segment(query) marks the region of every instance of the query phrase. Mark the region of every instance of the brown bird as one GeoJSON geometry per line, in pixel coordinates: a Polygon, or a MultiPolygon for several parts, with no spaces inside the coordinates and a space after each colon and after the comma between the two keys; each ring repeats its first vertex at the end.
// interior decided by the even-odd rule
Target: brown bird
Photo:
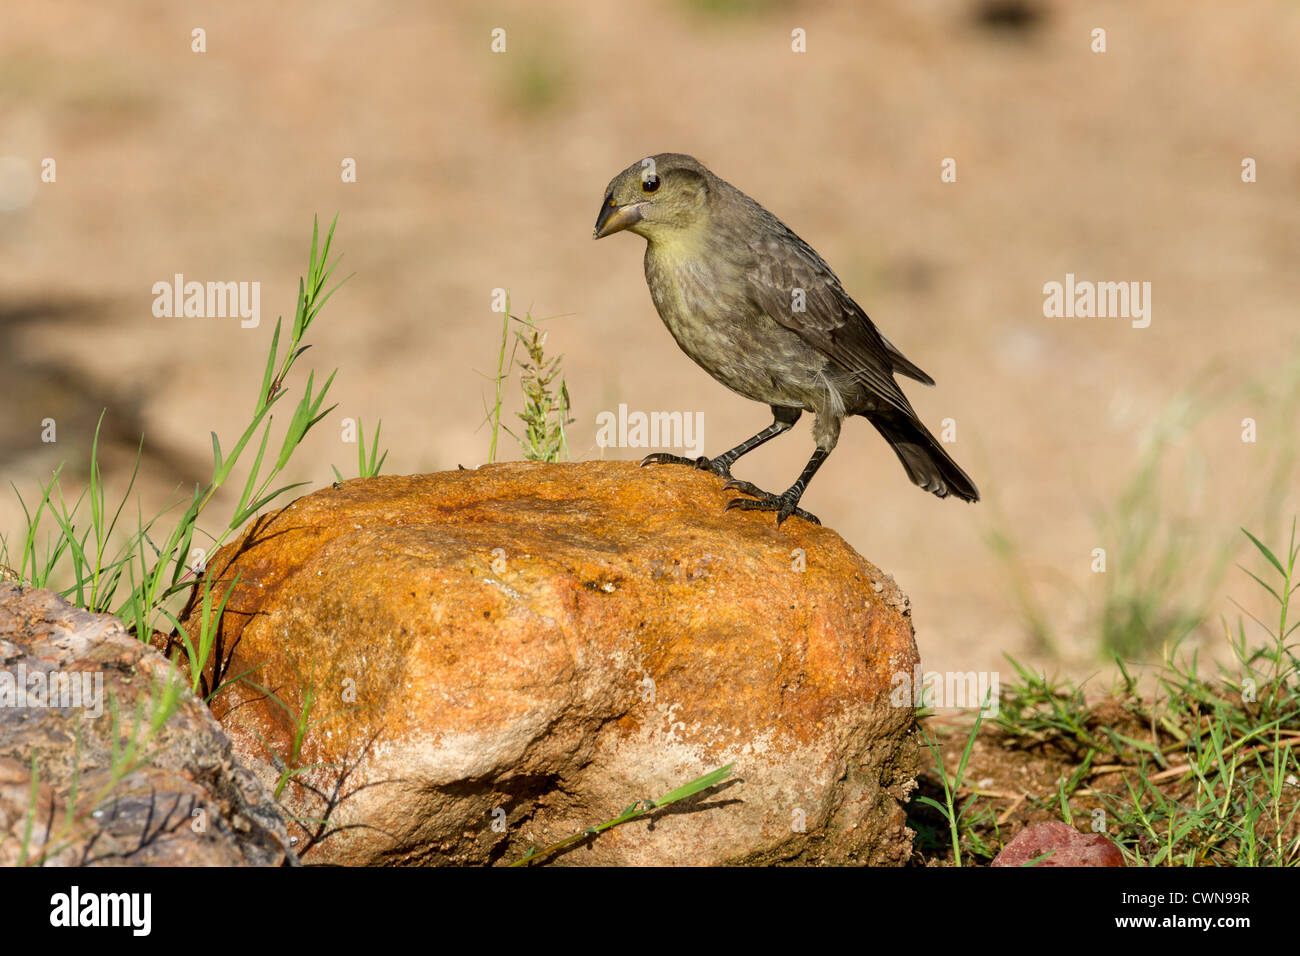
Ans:
{"type": "Polygon", "coordinates": [[[657,312],[683,351],[718,381],[736,393],[771,406],[774,423],[718,457],[691,459],[668,454],[649,454],[641,464],[681,463],[712,471],[748,497],[730,500],[727,509],[776,511],[778,526],[793,513],[817,524],[819,519],[798,507],[809,482],[836,445],[843,419],[854,414],[867,418],[893,448],[912,482],[942,498],[950,494],[972,503],[980,498],[976,486],[919,420],[895,379],[895,372],[932,386],[935,382],[883,336],[821,257],[774,215],[690,156],[664,152],[634,164],[610,180],[595,227],[597,240],[625,229],[646,238],[645,274],[657,312]],[[782,494],[771,494],[730,475],[735,460],[792,427],[805,409],[814,412],[815,451],[797,481],[782,494]]]}

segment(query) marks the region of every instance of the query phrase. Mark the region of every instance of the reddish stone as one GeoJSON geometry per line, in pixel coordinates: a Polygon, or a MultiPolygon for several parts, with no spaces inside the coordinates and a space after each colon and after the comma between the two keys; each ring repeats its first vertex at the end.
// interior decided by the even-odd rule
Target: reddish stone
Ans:
{"type": "Polygon", "coordinates": [[[1113,842],[1100,833],[1083,833],[1062,822],[1047,822],[1029,826],[1014,838],[993,861],[992,866],[1006,867],[1027,865],[1040,857],[1047,857],[1031,865],[1045,867],[1121,867],[1125,865],[1122,854],[1113,842]]]}

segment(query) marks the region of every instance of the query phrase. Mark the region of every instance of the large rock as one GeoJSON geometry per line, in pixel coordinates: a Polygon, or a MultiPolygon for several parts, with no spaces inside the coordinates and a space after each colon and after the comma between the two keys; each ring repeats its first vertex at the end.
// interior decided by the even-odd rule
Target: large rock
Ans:
{"type": "MultiPolygon", "coordinates": [[[[282,798],[292,815],[314,821],[301,829],[304,862],[387,863],[477,863],[510,860],[615,816],[634,800],[654,798],[720,765],[734,761],[737,779],[699,797],[606,832],[555,858],[569,864],[902,863],[911,851],[902,805],[912,786],[917,757],[910,706],[890,706],[891,677],[911,675],[917,659],[906,597],[831,530],[791,518],[778,530],[772,514],[725,512],[721,479],[686,467],[593,462],[561,465],[507,464],[433,475],[355,480],[308,495],[257,522],[209,563],[215,603],[238,575],[220,629],[220,681],[250,673],[218,695],[212,706],[241,754],[268,784],[292,772],[282,798]]],[[[197,632],[197,594],[183,623],[197,632]]]]}
{"type": "Polygon", "coordinates": [[[230,744],[206,706],[184,686],[173,685],[176,706],[164,723],[152,721],[167,712],[154,708],[179,675],[154,649],[129,636],[116,618],[75,609],[53,593],[0,582],[0,865],[29,864],[60,865],[271,865],[296,862],[284,822],[263,784],[233,759],[230,744]],[[134,740],[137,759],[113,761],[114,745],[122,755],[134,740]],[[38,778],[33,792],[33,760],[38,778]]]}

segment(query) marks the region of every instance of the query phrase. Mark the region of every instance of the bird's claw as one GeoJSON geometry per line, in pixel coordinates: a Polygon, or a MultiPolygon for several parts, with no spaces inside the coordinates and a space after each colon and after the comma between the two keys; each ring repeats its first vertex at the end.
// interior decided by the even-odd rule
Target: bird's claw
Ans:
{"type": "Polygon", "coordinates": [[[725,487],[736,487],[744,493],[756,495],[754,498],[739,498],[730,500],[723,510],[766,511],[776,512],[778,528],[788,517],[797,516],[814,525],[821,525],[820,519],[797,506],[798,498],[789,492],[779,495],[763,492],[746,482],[732,481],[725,487]]]}
{"type": "Polygon", "coordinates": [[[706,457],[691,458],[665,453],[654,453],[644,457],[640,463],[641,467],[651,464],[683,464],[702,470],[706,470],[726,479],[731,479],[730,463],[719,459],[710,459],[706,457]]]}
{"type": "Polygon", "coordinates": [[[799,497],[791,491],[778,495],[763,491],[750,482],[733,478],[730,472],[730,462],[723,457],[718,459],[710,459],[706,457],[689,458],[667,453],[654,453],[644,457],[639,464],[643,467],[650,464],[681,464],[708,471],[726,479],[723,490],[735,490],[752,497],[731,499],[723,510],[776,511],[778,528],[788,517],[796,516],[816,525],[822,523],[816,516],[798,507],[799,497]]]}

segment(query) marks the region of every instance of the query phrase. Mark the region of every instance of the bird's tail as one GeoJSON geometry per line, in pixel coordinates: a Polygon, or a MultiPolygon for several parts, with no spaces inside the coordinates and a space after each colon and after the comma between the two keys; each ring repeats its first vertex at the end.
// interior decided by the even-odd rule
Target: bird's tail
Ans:
{"type": "Polygon", "coordinates": [[[979,500],[979,493],[974,483],[947,453],[941,445],[917,419],[897,410],[890,410],[864,414],[896,452],[908,476],[914,484],[942,498],[951,494],[965,501],[974,502],[979,500]]]}

